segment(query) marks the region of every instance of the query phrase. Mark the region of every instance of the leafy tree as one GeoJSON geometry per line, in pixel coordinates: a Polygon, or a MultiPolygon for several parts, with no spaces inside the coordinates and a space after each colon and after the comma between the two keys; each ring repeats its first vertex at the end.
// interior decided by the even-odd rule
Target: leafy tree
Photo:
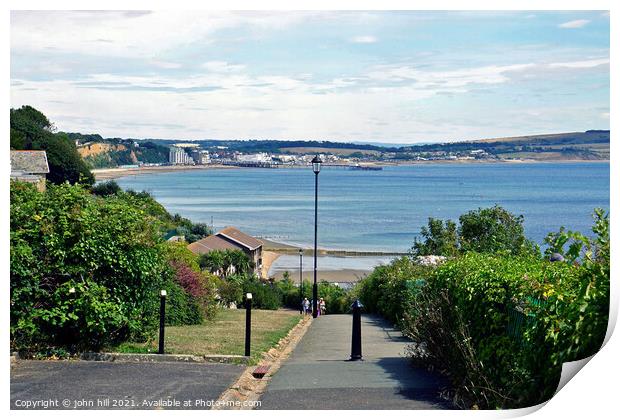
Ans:
{"type": "Polygon", "coordinates": [[[46,178],[50,181],[57,184],[67,181],[71,183],[83,183],[89,185],[94,184],[94,177],[78,153],[74,143],[64,133],[54,134],[54,127],[44,114],[30,106],[24,106],[18,109],[10,109],[11,147],[46,151],[50,172],[46,178]]]}
{"type": "Polygon", "coordinates": [[[516,216],[497,205],[490,208],[480,208],[459,216],[460,225],[458,230],[460,247],[462,252],[467,252],[471,251],[487,253],[493,253],[501,251],[507,251],[516,255],[532,251],[534,247],[532,243],[525,238],[523,226],[523,215],[516,216]]]}
{"type": "Polygon", "coordinates": [[[421,235],[424,239],[424,242],[420,242],[416,237],[412,249],[412,253],[417,256],[432,255],[453,256],[458,253],[457,229],[455,223],[450,220],[443,221],[439,219],[428,218],[428,227],[421,227],[421,235]]]}
{"type": "Polygon", "coordinates": [[[200,267],[225,278],[232,271],[238,274],[251,274],[254,267],[254,265],[247,254],[240,250],[234,249],[228,249],[224,250],[214,250],[200,256],[199,261],[200,267]]]}

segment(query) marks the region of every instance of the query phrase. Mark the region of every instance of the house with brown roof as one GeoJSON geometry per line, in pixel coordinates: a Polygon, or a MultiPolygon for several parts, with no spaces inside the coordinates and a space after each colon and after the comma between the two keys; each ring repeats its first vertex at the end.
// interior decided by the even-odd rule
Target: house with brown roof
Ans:
{"type": "Polygon", "coordinates": [[[196,254],[206,254],[214,250],[218,250],[235,249],[243,251],[250,259],[253,263],[257,274],[261,273],[263,243],[262,241],[247,234],[233,227],[229,226],[214,234],[188,245],[189,250],[196,254]]]}
{"type": "Polygon", "coordinates": [[[35,184],[39,191],[44,191],[46,184],[46,174],[50,172],[46,152],[37,150],[10,150],[10,156],[11,172],[10,177],[11,179],[35,184]]]}

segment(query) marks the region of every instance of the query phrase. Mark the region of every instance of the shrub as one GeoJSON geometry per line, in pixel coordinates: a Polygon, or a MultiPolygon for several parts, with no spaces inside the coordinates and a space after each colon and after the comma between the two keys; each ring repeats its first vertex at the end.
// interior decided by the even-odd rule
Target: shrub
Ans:
{"type": "Polygon", "coordinates": [[[567,256],[566,262],[550,262],[533,253],[515,254],[509,251],[490,254],[468,252],[424,273],[410,267],[411,262],[402,258],[387,266],[381,266],[359,284],[356,290],[368,310],[379,313],[399,323],[404,331],[415,342],[408,350],[416,363],[433,367],[447,375],[452,382],[454,400],[460,407],[497,408],[517,408],[541,403],[552,396],[558,384],[562,363],[590,356],[600,348],[607,329],[609,304],[609,218],[601,210],[595,210],[594,239],[564,230],[548,236],[553,251],[567,256]],[[419,275],[421,280],[411,282],[419,275]]]}
{"type": "Polygon", "coordinates": [[[166,261],[158,247],[161,239],[152,222],[152,217],[118,197],[97,198],[78,185],[50,185],[46,192],[37,192],[33,186],[13,181],[11,188],[11,348],[32,350],[52,346],[69,346],[75,349],[96,349],[107,343],[112,343],[132,337],[139,338],[153,331],[157,321],[157,293],[169,276],[166,261]],[[75,294],[67,294],[70,289],[75,288],[75,294]]]}
{"type": "Polygon", "coordinates": [[[184,290],[182,286],[173,281],[169,281],[164,287],[167,291],[166,304],[166,312],[165,321],[167,325],[194,325],[203,323],[202,309],[197,300],[184,290]]]}
{"type": "Polygon", "coordinates": [[[281,307],[282,297],[281,292],[274,283],[262,281],[253,276],[248,276],[244,278],[242,289],[244,294],[250,292],[253,296],[252,305],[254,308],[275,310],[281,307]]]}
{"type": "Polygon", "coordinates": [[[359,282],[351,293],[358,297],[368,312],[379,314],[400,326],[405,313],[409,310],[416,289],[415,286],[420,279],[425,277],[433,269],[415,264],[410,257],[402,257],[392,261],[389,265],[379,266],[370,274],[359,282]]]}
{"type": "Polygon", "coordinates": [[[114,180],[110,180],[105,182],[99,183],[91,187],[91,192],[96,195],[101,196],[107,196],[117,194],[123,190],[119,186],[114,180]]]}

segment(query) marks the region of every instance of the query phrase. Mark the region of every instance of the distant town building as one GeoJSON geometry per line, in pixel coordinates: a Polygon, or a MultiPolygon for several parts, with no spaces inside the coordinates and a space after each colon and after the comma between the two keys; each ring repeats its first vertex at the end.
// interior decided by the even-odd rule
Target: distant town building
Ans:
{"type": "Polygon", "coordinates": [[[195,163],[196,164],[201,165],[205,165],[209,163],[210,163],[210,155],[208,151],[202,150],[193,150],[192,153],[192,157],[195,163]]]}
{"type": "Polygon", "coordinates": [[[25,150],[11,150],[10,155],[11,173],[9,178],[20,181],[35,184],[39,191],[45,191],[46,185],[46,174],[50,172],[46,153],[45,151],[25,150]]]}
{"type": "Polygon", "coordinates": [[[170,147],[169,156],[169,163],[173,165],[186,165],[193,164],[193,160],[190,155],[186,153],[184,148],[178,147],[172,146],[174,147],[170,147]]]}
{"type": "Polygon", "coordinates": [[[262,258],[263,242],[260,240],[244,233],[237,229],[229,226],[225,228],[213,235],[206,237],[187,246],[189,250],[196,254],[206,254],[214,250],[238,249],[244,252],[254,264],[254,270],[256,274],[260,274],[262,266],[262,258]]]}
{"type": "Polygon", "coordinates": [[[267,162],[271,162],[271,157],[266,153],[255,153],[257,154],[238,155],[236,159],[240,162],[258,163],[262,162],[266,163],[267,162]]]}

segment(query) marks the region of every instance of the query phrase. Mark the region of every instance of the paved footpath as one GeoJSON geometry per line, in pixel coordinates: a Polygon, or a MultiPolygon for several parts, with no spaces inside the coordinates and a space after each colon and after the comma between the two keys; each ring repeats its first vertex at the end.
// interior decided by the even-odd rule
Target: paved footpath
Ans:
{"type": "Polygon", "coordinates": [[[217,400],[218,396],[239,377],[245,367],[234,365],[201,363],[139,362],[43,361],[21,360],[11,366],[11,379],[10,396],[12,409],[23,409],[28,402],[45,401],[54,401],[47,409],[153,409],[160,400],[169,401],[174,399],[180,402],[181,406],[170,406],[164,408],[191,409],[210,409],[210,400],[217,400]],[[187,400],[191,406],[182,406],[187,400]]]}
{"type": "Polygon", "coordinates": [[[440,378],[423,370],[414,368],[403,354],[409,340],[379,317],[364,315],[362,319],[362,347],[363,361],[350,362],[352,315],[328,315],[314,320],[307,333],[299,343],[291,356],[274,376],[261,399],[261,409],[444,409],[451,407],[437,397],[444,383],[440,378]]]}

